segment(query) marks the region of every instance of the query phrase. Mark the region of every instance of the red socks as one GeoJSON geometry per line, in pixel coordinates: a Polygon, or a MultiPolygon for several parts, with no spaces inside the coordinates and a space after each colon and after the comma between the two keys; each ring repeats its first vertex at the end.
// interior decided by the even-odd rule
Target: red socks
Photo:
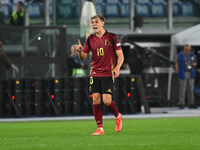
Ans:
{"type": "Polygon", "coordinates": [[[114,115],[116,118],[119,114],[119,112],[117,107],[114,101],[112,101],[110,105],[108,107],[110,110],[114,115]]]}
{"type": "Polygon", "coordinates": [[[101,104],[96,104],[98,105],[93,105],[93,113],[97,124],[98,128],[103,128],[102,115],[102,111],[101,104]]]}
{"type": "MultiPolygon", "coordinates": [[[[103,128],[103,124],[102,117],[103,116],[102,111],[101,104],[95,104],[97,105],[93,105],[93,113],[97,124],[98,128],[103,128]]],[[[110,105],[108,107],[112,113],[113,113],[115,117],[119,116],[119,112],[117,107],[114,101],[112,101],[110,105]]]]}

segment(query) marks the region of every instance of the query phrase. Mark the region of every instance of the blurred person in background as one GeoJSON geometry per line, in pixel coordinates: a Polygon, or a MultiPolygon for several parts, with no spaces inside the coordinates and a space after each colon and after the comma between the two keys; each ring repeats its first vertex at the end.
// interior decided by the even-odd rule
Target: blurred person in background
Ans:
{"type": "Polygon", "coordinates": [[[190,108],[195,108],[197,107],[194,102],[194,84],[195,72],[194,67],[197,67],[196,58],[193,52],[191,52],[191,47],[188,43],[184,46],[184,50],[178,53],[178,55],[176,59],[175,68],[178,73],[179,81],[179,100],[178,104],[181,110],[182,109],[185,107],[185,97],[187,91],[187,97],[188,103],[190,108]]]}
{"type": "Polygon", "coordinates": [[[10,60],[5,52],[3,52],[3,45],[1,41],[0,42],[0,79],[6,79],[7,77],[7,70],[12,67],[10,66],[12,65],[11,60],[10,60]]]}
{"type": "Polygon", "coordinates": [[[24,16],[25,18],[24,3],[20,1],[17,3],[17,6],[16,11],[12,12],[12,14],[10,20],[10,25],[23,26],[25,22],[24,19],[25,21],[24,16]]]}
{"type": "Polygon", "coordinates": [[[76,46],[78,45],[75,44],[71,46],[71,54],[69,58],[67,60],[68,73],[69,76],[77,76],[77,75],[81,76],[85,76],[85,73],[84,69],[87,69],[87,65],[78,57],[78,53],[76,49],[76,46]]]}
{"type": "Polygon", "coordinates": [[[10,59],[9,59],[7,55],[3,50],[3,45],[1,41],[0,42],[0,79],[6,79],[8,76],[7,70],[12,67],[14,69],[15,69],[16,72],[19,72],[19,69],[13,64],[12,63],[10,59]]]}

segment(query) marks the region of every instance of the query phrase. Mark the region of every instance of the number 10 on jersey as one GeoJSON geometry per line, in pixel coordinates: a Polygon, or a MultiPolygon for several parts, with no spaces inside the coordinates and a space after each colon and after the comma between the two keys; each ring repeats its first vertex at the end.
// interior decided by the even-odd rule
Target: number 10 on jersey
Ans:
{"type": "Polygon", "coordinates": [[[103,56],[104,54],[104,49],[102,48],[97,48],[97,55],[99,56],[103,56]]]}

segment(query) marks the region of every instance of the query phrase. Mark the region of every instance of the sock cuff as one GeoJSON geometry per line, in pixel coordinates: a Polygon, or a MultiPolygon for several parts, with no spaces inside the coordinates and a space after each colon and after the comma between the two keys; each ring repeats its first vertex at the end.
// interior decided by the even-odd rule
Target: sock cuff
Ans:
{"type": "Polygon", "coordinates": [[[93,104],[93,106],[96,110],[97,109],[101,108],[101,104],[93,104]]]}
{"type": "Polygon", "coordinates": [[[112,104],[116,105],[114,101],[112,100],[109,106],[114,105],[112,104]]]}

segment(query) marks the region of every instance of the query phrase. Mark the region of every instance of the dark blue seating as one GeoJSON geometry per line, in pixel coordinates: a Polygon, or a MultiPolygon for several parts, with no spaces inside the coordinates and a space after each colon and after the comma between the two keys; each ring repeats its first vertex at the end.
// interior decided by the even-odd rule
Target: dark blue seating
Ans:
{"type": "Polygon", "coordinates": [[[162,3],[163,4],[167,4],[167,0],[152,0],[152,3],[158,3],[158,4],[162,3]]]}
{"type": "Polygon", "coordinates": [[[105,0],[106,3],[114,4],[119,3],[119,0],[105,0]]]}
{"type": "Polygon", "coordinates": [[[67,4],[59,4],[58,7],[58,16],[62,18],[71,18],[72,16],[72,11],[73,13],[72,6],[73,5],[67,4]]]}
{"type": "Polygon", "coordinates": [[[150,7],[149,3],[136,3],[135,6],[135,15],[138,16],[149,17],[150,15],[150,7]]]}
{"type": "Polygon", "coordinates": [[[12,4],[17,4],[18,1],[20,1],[24,3],[24,4],[28,1],[24,0],[10,0],[10,2],[14,3],[12,4]]]}
{"type": "Polygon", "coordinates": [[[181,12],[180,11],[180,4],[178,3],[173,3],[173,15],[174,17],[179,16],[180,16],[181,12]]]}
{"type": "Polygon", "coordinates": [[[194,16],[194,4],[191,2],[184,2],[181,4],[181,9],[183,17],[184,16],[194,16]]]}
{"type": "Polygon", "coordinates": [[[80,15],[80,5],[78,3],[74,3],[71,5],[73,13],[72,11],[72,17],[79,17],[80,15]]]}
{"type": "Polygon", "coordinates": [[[121,3],[125,4],[129,4],[130,1],[128,0],[121,0],[121,3]]]}
{"type": "Polygon", "coordinates": [[[97,14],[101,14],[101,15],[105,16],[105,3],[96,3],[96,12],[97,14]]]}
{"type": "Polygon", "coordinates": [[[119,16],[124,17],[129,17],[130,15],[130,11],[129,0],[122,0],[122,2],[120,4],[120,13],[121,15],[119,16]]]}
{"type": "Polygon", "coordinates": [[[180,3],[180,0],[173,0],[173,3],[180,3]]]}
{"type": "Polygon", "coordinates": [[[104,16],[109,17],[119,17],[120,15],[119,14],[120,10],[119,7],[119,3],[114,2],[112,3],[106,3],[105,7],[105,11],[106,15],[104,16]]]}
{"type": "Polygon", "coordinates": [[[71,4],[75,1],[71,0],[60,0],[60,3],[58,4],[65,4],[63,5],[70,4],[71,4]]]}
{"type": "Polygon", "coordinates": [[[49,8],[50,17],[54,16],[53,15],[53,7],[52,3],[50,3],[49,8]]]}
{"type": "Polygon", "coordinates": [[[4,14],[5,19],[6,18],[9,18],[11,15],[12,10],[11,9],[11,5],[9,4],[3,4],[2,7],[2,9],[1,9],[4,14]]]}
{"type": "Polygon", "coordinates": [[[29,5],[28,3],[28,7],[27,5],[29,12],[30,18],[41,18],[43,13],[42,12],[42,8],[44,8],[44,5],[43,4],[31,3],[29,5]]]}
{"type": "Polygon", "coordinates": [[[151,1],[147,0],[135,0],[136,3],[149,3],[151,1]]]}
{"type": "Polygon", "coordinates": [[[151,6],[151,13],[153,17],[165,17],[166,15],[166,5],[163,3],[152,3],[151,6]]]}
{"type": "Polygon", "coordinates": [[[6,4],[10,4],[11,6],[12,2],[11,0],[1,0],[1,4],[3,5],[6,4]]]}

